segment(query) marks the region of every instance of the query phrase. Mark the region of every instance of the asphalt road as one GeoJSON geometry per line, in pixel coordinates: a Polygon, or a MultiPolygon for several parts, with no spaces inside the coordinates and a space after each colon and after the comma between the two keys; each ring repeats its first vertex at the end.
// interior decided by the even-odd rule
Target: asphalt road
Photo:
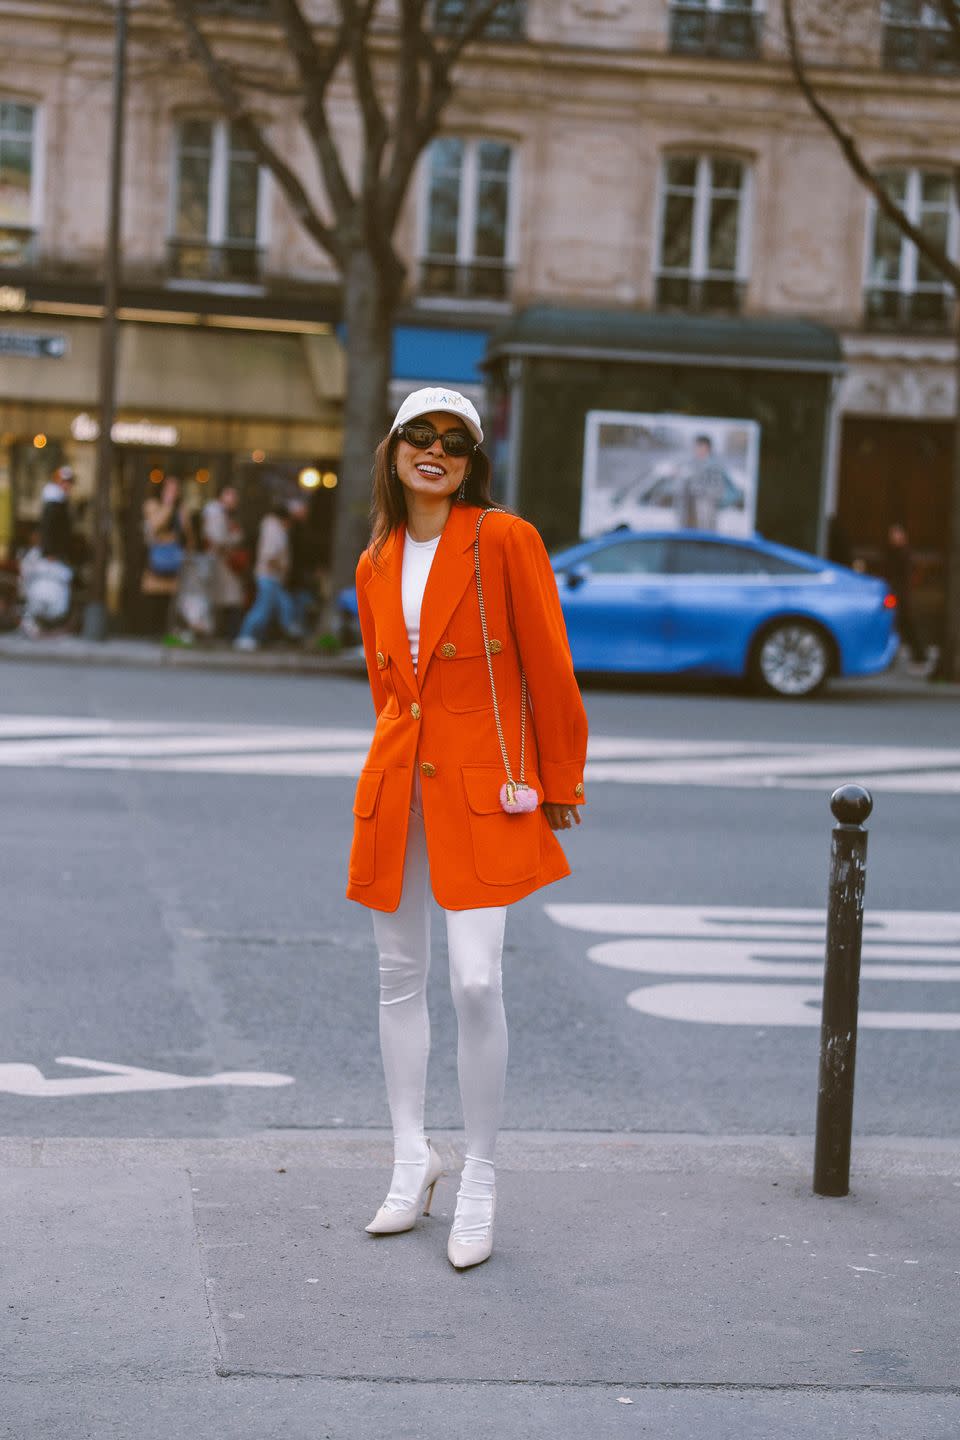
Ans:
{"type": "MultiPolygon", "coordinates": [[[[0,668],[0,862],[3,947],[0,1019],[0,1135],[231,1136],[260,1132],[387,1126],[377,1035],[376,962],[369,911],[344,899],[353,785],[373,717],[365,682],[348,679],[9,665],[0,668]]],[[[504,971],[510,1042],[505,1129],[772,1134],[811,1133],[816,1101],[818,934],[825,901],[833,783],[862,777],[875,790],[867,884],[867,933],[855,1123],[862,1134],[954,1137],[960,1032],[959,701],[932,692],[901,696],[847,687],[818,702],[785,705],[709,689],[586,688],[592,742],[583,825],[562,835],[574,874],[520,902],[508,916],[504,971]]],[[[427,1127],[457,1129],[460,1118],[442,911],[435,909],[427,1127]]]]}

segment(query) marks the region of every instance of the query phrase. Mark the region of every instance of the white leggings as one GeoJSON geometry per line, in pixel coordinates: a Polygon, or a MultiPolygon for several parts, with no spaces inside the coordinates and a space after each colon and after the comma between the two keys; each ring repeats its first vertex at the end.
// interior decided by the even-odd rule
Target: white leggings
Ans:
{"type": "MultiPolygon", "coordinates": [[[[400,907],[394,912],[372,911],[375,938],[379,953],[379,1032],[390,1114],[394,1132],[395,1160],[418,1160],[424,1153],[424,1104],[430,1033],[426,991],[430,957],[432,896],[425,836],[419,771],[415,765],[400,907]]],[[[458,1073],[467,1155],[492,1164],[503,1103],[508,1047],[507,1028],[502,992],[502,952],[507,906],[445,911],[451,992],[458,1020],[458,1073]]]]}

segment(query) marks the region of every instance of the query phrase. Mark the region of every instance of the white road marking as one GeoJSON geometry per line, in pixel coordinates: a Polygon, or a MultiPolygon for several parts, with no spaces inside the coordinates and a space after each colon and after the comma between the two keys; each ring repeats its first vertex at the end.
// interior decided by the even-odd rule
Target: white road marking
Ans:
{"type": "Polygon", "coordinates": [[[208,1076],[191,1076],[69,1056],[56,1057],[57,1064],[84,1068],[98,1073],[76,1078],[46,1078],[34,1064],[13,1062],[0,1063],[0,1092],[35,1098],[61,1098],[79,1095],[110,1094],[206,1087],[220,1085],[266,1087],[283,1086],[294,1083],[294,1076],[268,1072],[221,1072],[208,1076]]]}
{"type": "MultiPolygon", "coordinates": [[[[366,759],[373,732],[365,727],[293,726],[93,720],[85,717],[0,716],[0,767],[128,770],[176,773],[319,778],[356,777],[366,759]]],[[[737,741],[703,741],[594,735],[590,737],[584,783],[828,790],[845,781],[854,779],[878,791],[950,795],[960,793],[960,748],[900,746],[865,746],[737,741]]]]}
{"type": "MultiPolygon", "coordinates": [[[[642,974],[704,977],[692,982],[661,983],[632,990],[625,1002],[639,1012],[662,1019],[708,1024],[766,1026],[819,1026],[825,939],[825,911],[736,907],[546,904],[545,913],[559,925],[580,931],[630,936],[590,946],[586,956],[595,963],[642,974]],[[783,984],[785,980],[817,980],[817,985],[783,984]]],[[[868,912],[865,920],[861,982],[960,984],[960,914],[949,912],[868,912]]],[[[960,1031],[960,1010],[876,1010],[860,1003],[860,1028],[960,1031]]]]}

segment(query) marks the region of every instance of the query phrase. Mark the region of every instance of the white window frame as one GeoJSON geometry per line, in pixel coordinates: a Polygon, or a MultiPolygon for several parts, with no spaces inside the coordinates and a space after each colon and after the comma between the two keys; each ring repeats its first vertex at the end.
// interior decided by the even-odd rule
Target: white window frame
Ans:
{"type": "MultiPolygon", "coordinates": [[[[870,195],[866,229],[863,288],[864,295],[873,290],[904,296],[934,292],[941,289],[948,295],[951,289],[948,282],[917,284],[920,254],[914,242],[904,235],[900,236],[899,274],[897,285],[875,281],[872,274],[875,252],[877,227],[881,212],[876,198],[870,195]]],[[[953,175],[949,167],[932,164],[915,164],[891,162],[878,167],[880,173],[896,170],[905,171],[906,179],[903,209],[913,224],[918,225],[920,220],[922,177],[926,175],[942,175],[952,182],[953,175]]],[[[953,202],[948,212],[947,237],[947,253],[954,261],[960,253],[960,206],[955,190],[951,188],[953,202]]]]}
{"type": "Polygon", "coordinates": [[[711,11],[724,11],[733,12],[740,11],[756,15],[765,14],[766,7],[765,0],[743,0],[737,5],[726,4],[724,0],[706,0],[706,4],[701,4],[696,0],[668,0],[669,10],[684,9],[695,9],[711,11]]]}
{"type": "MultiPolygon", "coordinates": [[[[427,248],[432,167],[431,146],[427,147],[420,159],[420,176],[417,188],[417,259],[418,267],[434,259],[446,258],[457,266],[472,265],[477,258],[474,252],[476,229],[479,176],[478,152],[481,145],[487,143],[503,145],[509,152],[503,267],[515,272],[517,251],[519,167],[519,148],[513,140],[491,135],[451,134],[438,135],[435,140],[452,139],[461,142],[464,148],[460,179],[456,256],[450,257],[434,257],[427,248]]],[[[458,306],[508,310],[512,307],[509,297],[494,300],[490,298],[430,295],[417,297],[417,304],[429,307],[446,307],[454,300],[458,306]]]]}
{"type": "Polygon", "coordinates": [[[33,244],[36,249],[42,225],[43,215],[43,199],[45,176],[45,145],[46,117],[44,108],[32,99],[5,92],[0,92],[0,102],[18,105],[31,109],[32,115],[32,126],[30,136],[31,151],[29,207],[30,215],[29,226],[33,233],[33,244]]]}
{"type": "MultiPolygon", "coordinates": [[[[226,117],[192,112],[179,115],[174,120],[171,142],[171,182],[168,200],[167,233],[171,241],[195,240],[212,247],[225,245],[230,242],[226,232],[230,144],[230,122],[226,117]],[[207,211],[206,235],[202,238],[179,235],[177,228],[179,198],[182,124],[193,119],[211,124],[211,164],[207,211]]],[[[257,209],[254,237],[250,248],[266,252],[270,242],[270,195],[271,175],[261,163],[258,168],[257,209]]],[[[208,288],[212,283],[219,288],[248,292],[252,289],[259,290],[262,286],[243,282],[190,279],[176,279],[168,283],[191,288],[208,288]]]]}
{"type": "Polygon", "coordinates": [[[749,282],[751,261],[751,238],[753,207],[753,166],[744,156],[716,151],[672,149],[661,154],[659,170],[659,192],[656,210],[656,232],[654,248],[655,280],[661,276],[703,281],[714,279],[732,279],[744,286],[749,282]],[[737,162],[741,167],[742,180],[739,192],[740,203],[738,212],[737,251],[734,271],[711,271],[707,264],[708,254],[710,199],[714,192],[711,170],[708,184],[705,180],[707,169],[715,161],[737,162]],[[663,247],[667,197],[670,192],[667,177],[667,167],[670,161],[679,159],[696,160],[696,172],[692,229],[691,261],[688,269],[666,268],[663,262],[663,247]]]}

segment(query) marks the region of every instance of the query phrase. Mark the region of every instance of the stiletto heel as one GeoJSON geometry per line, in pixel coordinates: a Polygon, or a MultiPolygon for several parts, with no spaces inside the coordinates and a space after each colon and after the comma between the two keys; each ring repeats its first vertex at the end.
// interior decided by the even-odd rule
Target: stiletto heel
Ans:
{"type": "MultiPolygon", "coordinates": [[[[377,1234],[401,1233],[413,1228],[421,1212],[421,1205],[426,1194],[426,1203],[421,1213],[428,1216],[436,1182],[444,1173],[443,1161],[427,1138],[428,1153],[425,1173],[416,1195],[412,1200],[402,1197],[395,1197],[390,1192],[372,1221],[365,1228],[368,1233],[377,1234]]],[[[423,1161],[395,1161],[395,1164],[410,1164],[423,1165],[423,1161]]]]}

